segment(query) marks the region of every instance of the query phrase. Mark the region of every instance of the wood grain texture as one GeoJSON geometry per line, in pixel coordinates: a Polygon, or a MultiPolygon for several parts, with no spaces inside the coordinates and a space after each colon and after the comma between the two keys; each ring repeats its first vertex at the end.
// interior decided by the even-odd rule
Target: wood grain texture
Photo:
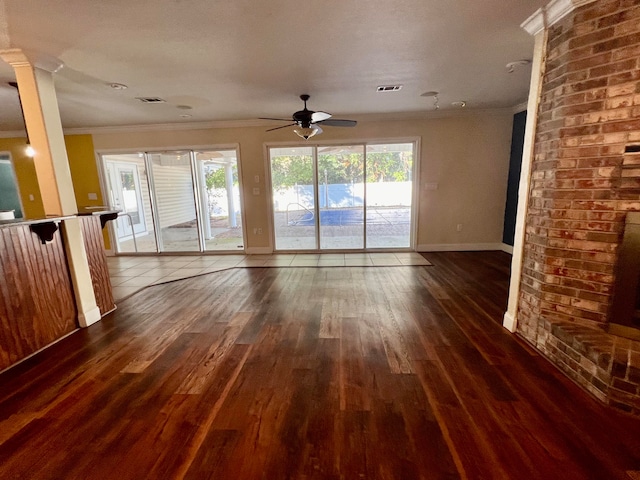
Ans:
{"type": "Polygon", "coordinates": [[[151,287],[123,301],[117,311],[0,375],[0,478],[131,479],[150,478],[195,479],[626,479],[625,471],[640,468],[640,419],[628,417],[596,402],[500,325],[508,288],[509,256],[498,252],[448,253],[426,254],[433,267],[260,268],[231,270],[151,287]]]}
{"type": "Polygon", "coordinates": [[[99,216],[90,216],[79,216],[89,267],[93,287],[97,305],[100,311],[103,316],[114,309],[116,307],[107,263],[101,225],[99,216]]]}
{"type": "Polygon", "coordinates": [[[28,225],[19,225],[0,229],[0,370],[4,369],[77,328],[76,311],[71,282],[61,237],[59,231],[54,234],[53,241],[43,245],[37,235],[31,232],[28,225]]]}

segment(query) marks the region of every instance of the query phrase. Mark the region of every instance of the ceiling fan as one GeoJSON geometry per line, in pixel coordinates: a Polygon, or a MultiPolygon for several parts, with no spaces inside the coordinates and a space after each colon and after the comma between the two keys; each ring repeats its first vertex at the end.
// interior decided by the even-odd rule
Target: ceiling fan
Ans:
{"type": "Polygon", "coordinates": [[[294,126],[298,126],[294,130],[295,133],[306,140],[315,135],[322,133],[323,131],[320,125],[326,126],[347,127],[354,127],[357,123],[355,120],[333,119],[331,114],[322,111],[316,112],[312,111],[307,108],[307,102],[311,96],[304,94],[299,97],[304,103],[304,109],[294,113],[291,119],[261,117],[260,119],[282,121],[289,121],[294,122],[289,124],[267,130],[267,132],[289,127],[294,126]]]}

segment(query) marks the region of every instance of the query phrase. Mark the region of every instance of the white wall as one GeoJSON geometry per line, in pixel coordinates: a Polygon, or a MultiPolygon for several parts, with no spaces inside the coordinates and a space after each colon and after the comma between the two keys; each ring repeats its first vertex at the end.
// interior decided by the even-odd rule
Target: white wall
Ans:
{"type": "MultiPolygon", "coordinates": [[[[431,117],[409,118],[397,120],[352,117],[360,121],[355,128],[325,128],[323,133],[306,144],[341,143],[381,139],[388,141],[417,137],[421,139],[417,244],[419,250],[466,249],[501,245],[513,114],[511,108],[491,111],[443,112],[431,117]],[[424,189],[425,183],[437,183],[437,190],[424,189]],[[462,224],[462,231],[457,231],[457,224],[462,224]]],[[[288,128],[265,133],[266,127],[210,128],[189,129],[179,126],[174,129],[124,129],[120,132],[97,131],[92,135],[97,151],[130,149],[134,150],[239,144],[242,181],[246,187],[243,196],[246,218],[248,248],[268,248],[271,244],[271,222],[269,214],[270,195],[266,179],[265,143],[305,144],[288,128]],[[264,235],[253,235],[253,228],[262,228],[264,235]],[[261,189],[259,195],[252,195],[253,187],[261,189]],[[260,182],[255,183],[256,174],[260,182]]]]}

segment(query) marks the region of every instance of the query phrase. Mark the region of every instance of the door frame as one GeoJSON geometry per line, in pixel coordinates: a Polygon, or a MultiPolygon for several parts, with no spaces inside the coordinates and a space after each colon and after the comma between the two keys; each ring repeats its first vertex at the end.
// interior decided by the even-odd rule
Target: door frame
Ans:
{"type": "Polygon", "coordinates": [[[0,157],[6,156],[8,158],[0,158],[1,163],[8,163],[10,166],[12,176],[16,189],[17,193],[18,201],[22,215],[20,218],[25,218],[24,204],[22,200],[22,196],[21,191],[16,172],[15,166],[11,152],[7,151],[0,151],[0,157]]]}
{"type": "MultiPolygon", "coordinates": [[[[375,252],[404,251],[416,251],[417,243],[417,233],[420,203],[419,197],[421,155],[421,137],[415,136],[413,137],[404,137],[362,138],[339,140],[304,142],[295,141],[279,142],[264,142],[263,147],[263,165],[265,173],[265,181],[269,196],[267,204],[267,212],[271,227],[270,238],[270,251],[292,253],[343,253],[375,252]],[[411,222],[409,247],[403,248],[372,248],[341,250],[320,250],[319,239],[315,250],[291,250],[281,251],[275,249],[275,230],[273,222],[273,188],[271,175],[270,154],[270,148],[315,147],[313,152],[317,152],[317,147],[365,145],[365,164],[366,162],[366,145],[393,144],[410,143],[411,142],[414,146],[414,156],[412,168],[412,193],[411,222]]],[[[314,182],[317,169],[317,161],[314,165],[314,182]]],[[[366,164],[364,170],[365,176],[364,180],[366,193],[366,164]]],[[[316,223],[316,235],[319,235],[317,221],[316,223]]],[[[363,233],[366,235],[366,225],[363,233]]]]}
{"type": "MultiPolygon", "coordinates": [[[[244,197],[247,193],[244,189],[240,143],[231,143],[227,144],[185,145],[158,147],[150,147],[106,149],[95,149],[95,158],[101,191],[104,199],[109,199],[106,195],[108,188],[105,176],[106,172],[103,156],[128,154],[135,155],[144,154],[146,168],[148,169],[147,154],[158,153],[169,151],[189,151],[193,153],[198,151],[235,150],[237,160],[238,180],[240,195],[240,204],[243,248],[236,250],[206,250],[202,249],[198,252],[162,252],[158,251],[154,253],[146,252],[127,252],[126,255],[171,255],[188,253],[203,255],[241,253],[247,253],[247,217],[245,209],[245,201],[244,197]]],[[[154,228],[156,228],[156,215],[155,193],[152,189],[152,175],[147,174],[148,184],[154,228]]],[[[109,254],[117,254],[115,247],[116,232],[112,222],[107,222],[108,232],[112,247],[109,254]]],[[[199,199],[200,194],[196,183],[194,189],[198,199],[196,209],[200,209],[199,199]]],[[[192,168],[192,176],[196,173],[192,168]]],[[[157,245],[157,249],[161,248],[157,245]]]]}
{"type": "MultiPolygon", "coordinates": [[[[142,226],[141,230],[136,231],[136,228],[132,221],[129,226],[133,232],[118,238],[118,240],[129,239],[127,238],[132,237],[134,232],[135,235],[142,234],[147,232],[146,221],[144,210],[144,204],[142,198],[140,176],[137,164],[115,161],[108,162],[114,169],[112,178],[110,179],[112,188],[114,187],[114,180],[119,182],[121,177],[118,175],[120,167],[130,169],[134,172],[133,177],[136,193],[136,200],[140,215],[141,222],[137,224],[142,226]]],[[[125,206],[119,207],[122,208],[124,213],[125,206]]],[[[129,223],[123,220],[122,223],[126,224],[129,223]]],[[[117,183],[120,188],[122,183],[117,183]]],[[[122,192],[122,187],[117,190],[122,192]]],[[[124,203],[124,199],[120,200],[124,203]]]]}

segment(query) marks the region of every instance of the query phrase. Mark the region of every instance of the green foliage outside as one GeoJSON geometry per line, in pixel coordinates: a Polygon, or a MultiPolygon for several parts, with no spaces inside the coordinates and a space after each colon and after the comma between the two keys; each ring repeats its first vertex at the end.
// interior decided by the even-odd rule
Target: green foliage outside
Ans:
{"type": "MultiPolygon", "coordinates": [[[[225,171],[225,167],[220,167],[216,169],[209,169],[205,174],[205,178],[207,190],[218,189],[226,188],[225,171]]],[[[233,177],[233,184],[234,186],[238,185],[238,177],[237,166],[233,165],[232,169],[233,177]]]]}
{"type": "MultiPolygon", "coordinates": [[[[318,183],[338,184],[361,183],[363,174],[363,163],[364,155],[357,153],[346,153],[342,154],[326,154],[318,156],[318,183]]],[[[367,182],[397,182],[410,181],[413,156],[411,152],[367,153],[367,182]]],[[[271,159],[272,182],[275,188],[284,189],[299,185],[309,185],[313,183],[312,157],[308,155],[299,155],[297,156],[278,156],[271,159]]]]}

